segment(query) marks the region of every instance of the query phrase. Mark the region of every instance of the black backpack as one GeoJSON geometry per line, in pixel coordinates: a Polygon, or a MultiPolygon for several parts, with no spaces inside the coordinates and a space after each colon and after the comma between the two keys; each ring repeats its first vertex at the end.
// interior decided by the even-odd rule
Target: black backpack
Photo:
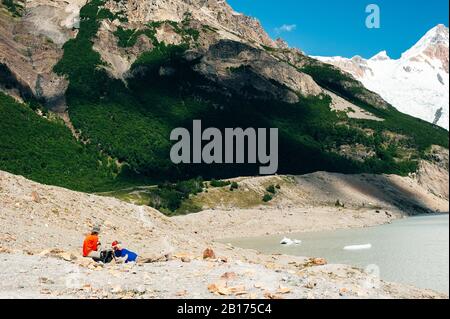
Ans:
{"type": "Polygon", "coordinates": [[[105,250],[107,251],[102,251],[100,255],[101,255],[101,261],[105,264],[110,263],[113,259],[113,251],[111,250],[105,250]]]}

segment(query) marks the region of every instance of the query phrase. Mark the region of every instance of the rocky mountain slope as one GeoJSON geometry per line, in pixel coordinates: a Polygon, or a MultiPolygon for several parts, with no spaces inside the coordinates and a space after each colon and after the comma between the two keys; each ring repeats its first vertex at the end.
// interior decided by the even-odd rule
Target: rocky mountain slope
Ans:
{"type": "MultiPolygon", "coordinates": [[[[63,2],[43,1],[26,1],[18,12],[11,12],[11,8],[5,5],[6,1],[2,1],[0,12],[0,88],[16,97],[27,99],[35,98],[39,100],[45,100],[46,104],[53,109],[59,110],[65,107],[64,93],[67,87],[67,81],[62,77],[57,75],[52,71],[53,67],[62,56],[62,45],[77,33],[72,29],[79,17],[79,6],[84,2],[80,1],[72,1],[69,5],[63,2]]],[[[19,1],[8,1],[14,4],[19,1]]]]}
{"type": "Polygon", "coordinates": [[[449,130],[449,28],[441,24],[428,31],[412,48],[402,54],[400,59],[392,59],[388,56],[386,51],[381,52],[370,59],[366,59],[356,56],[350,59],[339,57],[315,57],[322,61],[330,63],[351,74],[360,81],[370,90],[378,93],[387,101],[402,112],[441,126],[449,130]]]}
{"type": "MultiPolygon", "coordinates": [[[[100,54],[110,75],[122,77],[130,70],[131,66],[142,53],[152,49],[152,45],[147,43],[140,30],[146,29],[149,22],[166,22],[155,28],[155,37],[160,42],[178,45],[184,43],[186,39],[175,26],[189,18],[191,25],[189,31],[194,32],[197,48],[192,48],[191,60],[215,44],[197,68],[202,73],[207,71],[219,78],[227,78],[227,82],[238,82],[229,80],[229,74],[223,74],[225,68],[238,68],[246,63],[257,62],[261,65],[268,64],[264,69],[260,67],[255,70],[263,79],[275,81],[290,88],[295,92],[285,91],[283,98],[289,100],[298,100],[294,92],[310,95],[317,95],[323,91],[309,78],[288,65],[279,62],[263,51],[254,51],[251,57],[248,47],[287,51],[285,43],[281,41],[273,41],[262,28],[257,20],[235,12],[225,1],[186,1],[182,0],[172,1],[159,0],[149,1],[133,0],[135,1],[92,1],[92,5],[104,7],[104,13],[109,17],[101,20],[94,44],[94,50],[100,54]],[[234,61],[218,61],[222,56],[216,55],[222,48],[216,44],[221,43],[240,43],[245,45],[224,48],[227,52],[235,54],[234,61]],[[118,42],[115,38],[129,36],[128,43],[118,42]],[[216,57],[211,60],[215,51],[216,57]]],[[[66,88],[52,69],[61,55],[61,49],[64,43],[76,36],[80,23],[80,9],[86,4],[86,0],[34,0],[25,2],[19,17],[9,14],[2,9],[3,28],[2,33],[3,39],[2,62],[17,82],[21,83],[38,98],[43,97],[47,105],[51,104],[52,94],[39,91],[52,87],[62,96],[66,88]],[[22,60],[22,67],[29,67],[29,70],[18,70],[19,64],[18,58],[22,60]],[[44,61],[40,56],[42,51],[46,52],[44,61]],[[42,68],[38,68],[37,61],[42,64],[42,68]],[[29,38],[27,43],[24,38],[29,38]]],[[[269,92],[278,88],[265,82],[265,91],[269,92]]],[[[289,56],[300,56],[302,52],[291,50],[289,56]]]]}
{"type": "MultiPolygon", "coordinates": [[[[344,173],[391,173],[405,175],[418,169],[419,161],[433,144],[448,148],[448,135],[446,131],[398,112],[377,94],[368,90],[350,75],[330,65],[311,58],[279,41],[272,41],[256,20],[237,13],[223,1],[155,0],[151,1],[79,0],[35,0],[25,2],[18,12],[3,4],[0,13],[0,87],[3,92],[14,97],[16,102],[2,97],[3,120],[1,127],[8,138],[2,141],[2,148],[13,149],[20,144],[19,161],[12,158],[0,158],[0,168],[50,184],[92,191],[118,188],[126,184],[151,184],[167,180],[179,180],[202,176],[206,178],[257,175],[257,165],[174,165],[169,158],[171,143],[168,136],[174,127],[191,127],[193,119],[201,119],[204,127],[278,127],[280,132],[279,149],[279,173],[301,174],[322,170],[344,173]],[[31,160],[26,147],[37,137],[43,140],[48,137],[19,127],[32,127],[29,122],[53,112],[61,115],[74,138],[68,138],[64,133],[64,145],[79,144],[79,155],[50,166],[59,147],[51,147],[48,152],[30,156],[39,160],[31,160]],[[98,178],[89,178],[72,174],[80,168],[98,178]],[[35,110],[25,117],[20,115],[25,108],[35,110]],[[81,157],[81,164],[74,163],[81,157]]],[[[48,127],[45,131],[55,139],[55,129],[48,127]]]]}

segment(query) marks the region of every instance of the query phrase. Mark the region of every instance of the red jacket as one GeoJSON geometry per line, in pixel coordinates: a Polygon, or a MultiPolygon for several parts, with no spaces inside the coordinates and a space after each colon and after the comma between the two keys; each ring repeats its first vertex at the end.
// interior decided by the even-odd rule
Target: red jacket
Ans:
{"type": "Polygon", "coordinates": [[[85,239],[83,243],[83,256],[86,257],[93,251],[97,251],[99,242],[98,235],[88,235],[85,239]]]}

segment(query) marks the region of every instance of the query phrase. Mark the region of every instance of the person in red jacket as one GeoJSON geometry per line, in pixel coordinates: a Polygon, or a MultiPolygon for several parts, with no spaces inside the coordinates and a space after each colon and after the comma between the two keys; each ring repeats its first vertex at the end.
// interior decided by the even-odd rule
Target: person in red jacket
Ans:
{"type": "Polygon", "coordinates": [[[101,261],[102,259],[101,248],[101,244],[99,241],[99,237],[100,227],[96,226],[92,228],[91,234],[85,237],[83,244],[83,257],[89,257],[95,260],[96,261],[101,261]]]}

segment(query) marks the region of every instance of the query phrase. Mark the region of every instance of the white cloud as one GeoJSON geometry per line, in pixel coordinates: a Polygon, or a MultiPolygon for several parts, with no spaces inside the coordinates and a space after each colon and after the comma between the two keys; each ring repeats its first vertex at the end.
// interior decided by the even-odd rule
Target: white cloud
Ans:
{"type": "Polygon", "coordinates": [[[295,30],[296,30],[297,26],[296,24],[283,24],[282,26],[275,28],[275,32],[278,34],[286,32],[291,32],[295,30]]]}

